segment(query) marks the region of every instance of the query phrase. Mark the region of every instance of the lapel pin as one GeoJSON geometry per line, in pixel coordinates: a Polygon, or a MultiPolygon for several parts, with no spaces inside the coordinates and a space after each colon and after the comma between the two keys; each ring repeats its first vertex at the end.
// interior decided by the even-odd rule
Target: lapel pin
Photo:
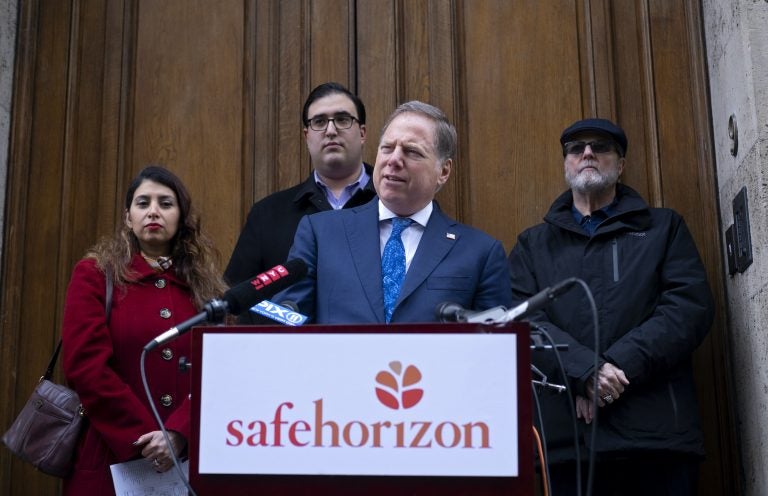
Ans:
{"type": "Polygon", "coordinates": [[[453,233],[449,233],[451,232],[445,234],[448,239],[454,240],[456,239],[456,235],[453,233]]]}

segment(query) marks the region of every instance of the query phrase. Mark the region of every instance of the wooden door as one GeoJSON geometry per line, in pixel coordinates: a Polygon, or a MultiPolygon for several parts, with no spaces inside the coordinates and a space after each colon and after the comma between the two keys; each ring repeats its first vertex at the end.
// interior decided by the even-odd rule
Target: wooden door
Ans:
{"type": "MultiPolygon", "coordinates": [[[[2,283],[0,351],[0,427],[6,427],[28,396],[58,338],[62,302],[72,265],[99,236],[112,232],[121,215],[122,196],[129,179],[146,163],[163,163],[183,177],[226,263],[250,204],[268,194],[300,182],[311,171],[301,132],[300,113],[304,98],[317,83],[335,79],[358,93],[367,105],[369,138],[364,158],[372,163],[382,122],[398,103],[417,98],[441,107],[457,125],[460,144],[453,176],[438,198],[443,208],[460,220],[488,231],[511,249],[519,231],[539,221],[556,195],[565,189],[558,138],[563,127],[583,116],[615,118],[630,135],[625,179],[654,205],[674,207],[686,217],[706,264],[716,296],[718,316],[709,338],[695,355],[708,457],[702,476],[702,495],[737,494],[738,460],[727,384],[729,373],[718,222],[699,3],[682,0],[78,0],[56,2],[31,0],[21,3],[13,115],[2,283]]],[[[55,494],[58,482],[35,472],[2,450],[0,454],[0,491],[4,494],[55,494]]]]}

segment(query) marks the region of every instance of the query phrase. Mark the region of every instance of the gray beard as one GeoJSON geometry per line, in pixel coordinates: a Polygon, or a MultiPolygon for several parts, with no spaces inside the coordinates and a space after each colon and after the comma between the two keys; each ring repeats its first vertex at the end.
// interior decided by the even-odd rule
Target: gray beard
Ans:
{"type": "Polygon", "coordinates": [[[605,173],[599,171],[593,170],[587,173],[575,173],[565,172],[565,177],[566,181],[572,190],[582,194],[589,194],[604,191],[612,187],[618,182],[619,176],[618,168],[614,168],[605,173]]]}

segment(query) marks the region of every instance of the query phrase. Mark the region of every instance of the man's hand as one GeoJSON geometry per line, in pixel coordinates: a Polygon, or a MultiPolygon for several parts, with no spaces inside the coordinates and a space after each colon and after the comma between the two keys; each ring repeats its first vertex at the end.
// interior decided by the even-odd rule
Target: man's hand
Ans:
{"type": "MultiPolygon", "coordinates": [[[[625,387],[629,385],[629,381],[622,370],[610,363],[606,362],[599,370],[596,378],[598,406],[602,407],[619,399],[621,395],[625,392],[625,387]]],[[[592,381],[589,381],[586,388],[588,397],[591,401],[595,395],[595,386],[592,381]]]]}
{"type": "Polygon", "coordinates": [[[586,423],[590,424],[594,417],[593,402],[587,398],[586,398],[577,394],[576,399],[576,412],[577,418],[583,418],[586,423]]]}

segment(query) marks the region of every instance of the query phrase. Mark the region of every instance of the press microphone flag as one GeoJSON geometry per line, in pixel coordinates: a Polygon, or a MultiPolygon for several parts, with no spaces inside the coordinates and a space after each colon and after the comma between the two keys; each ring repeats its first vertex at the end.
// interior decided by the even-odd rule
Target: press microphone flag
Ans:
{"type": "Polygon", "coordinates": [[[225,293],[224,298],[230,305],[230,313],[238,315],[259,302],[269,298],[304,278],[307,272],[307,267],[304,261],[300,259],[294,259],[282,265],[278,265],[246,281],[235,286],[225,293]]]}
{"type": "Polygon", "coordinates": [[[261,301],[268,299],[303,278],[307,272],[307,267],[303,260],[296,259],[274,267],[268,270],[234,286],[224,293],[221,299],[214,299],[205,304],[201,313],[171,328],[158,336],[147,344],[144,349],[148,351],[177,337],[195,326],[205,322],[217,322],[222,320],[225,315],[230,314],[237,315],[261,301]]]}
{"type": "Polygon", "coordinates": [[[269,300],[264,300],[252,307],[250,311],[268,318],[282,324],[292,326],[301,326],[309,317],[298,312],[298,307],[292,302],[288,301],[282,302],[282,306],[269,300]]]}

